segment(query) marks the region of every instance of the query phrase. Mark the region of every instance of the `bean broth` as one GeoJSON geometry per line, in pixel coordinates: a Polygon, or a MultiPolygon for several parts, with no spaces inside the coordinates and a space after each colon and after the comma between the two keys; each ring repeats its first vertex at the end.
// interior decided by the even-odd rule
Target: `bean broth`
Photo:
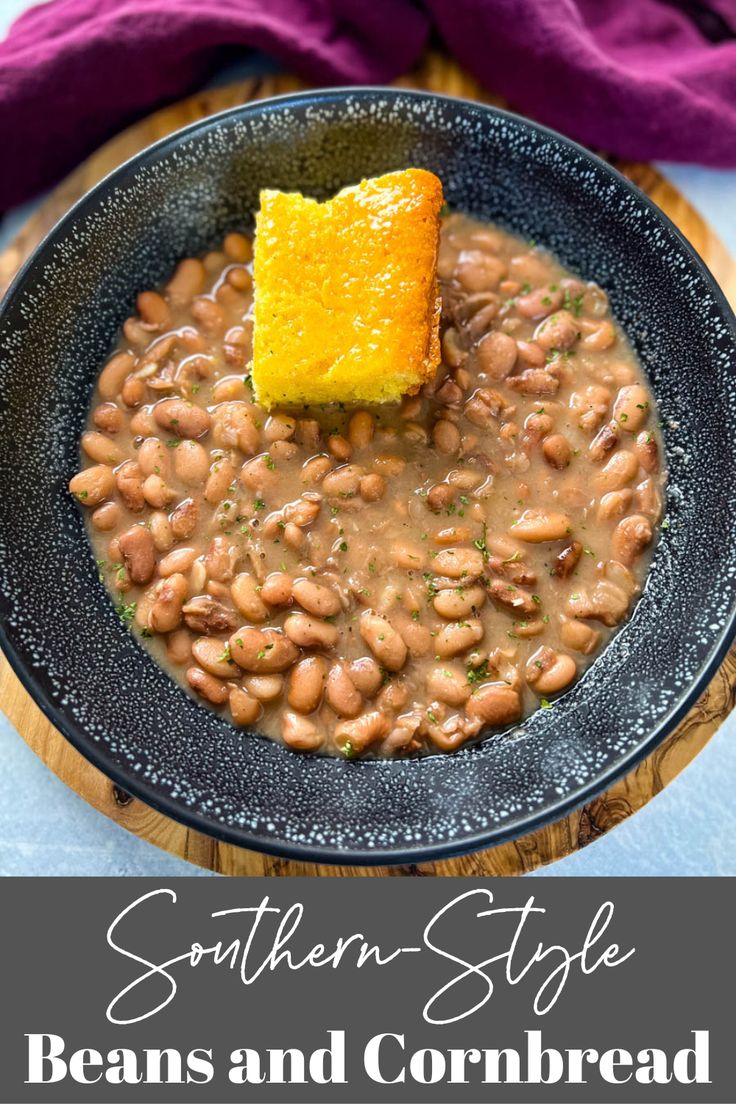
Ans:
{"type": "Polygon", "coordinates": [[[353,756],[452,750],[489,728],[513,725],[569,686],[605,646],[643,585],[661,508],[663,482],[654,402],[640,367],[599,286],[573,278],[548,252],[493,227],[454,213],[443,222],[439,267],[443,303],[442,363],[434,381],[396,407],[262,411],[254,402],[248,376],[252,327],[251,241],[242,234],[228,234],[220,250],[181,262],[166,288],[139,295],[136,314],[125,323],[117,352],[102,370],[82,444],[84,466],[69,488],[89,511],[91,544],[121,616],[171,676],[240,726],[252,726],[294,748],[353,756]]]}

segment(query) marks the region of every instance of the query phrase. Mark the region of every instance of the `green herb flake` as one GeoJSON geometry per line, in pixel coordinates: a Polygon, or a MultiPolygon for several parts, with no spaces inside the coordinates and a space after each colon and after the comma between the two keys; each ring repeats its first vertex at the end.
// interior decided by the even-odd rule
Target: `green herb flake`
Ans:
{"type": "Polygon", "coordinates": [[[124,602],[120,602],[116,607],[116,611],[120,619],[124,624],[128,624],[131,622],[135,615],[137,607],[137,602],[133,602],[129,604],[125,604],[124,602]]]}

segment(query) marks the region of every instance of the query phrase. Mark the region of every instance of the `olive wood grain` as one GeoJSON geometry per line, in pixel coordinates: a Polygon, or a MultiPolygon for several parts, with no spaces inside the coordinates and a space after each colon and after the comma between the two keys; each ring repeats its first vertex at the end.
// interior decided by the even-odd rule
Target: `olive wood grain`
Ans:
{"type": "MultiPolygon", "coordinates": [[[[607,832],[654,797],[698,754],[734,706],[736,698],[736,652],[734,648],[694,708],[667,741],[633,771],[592,802],[559,821],[515,841],[473,855],[416,866],[364,868],[313,865],[279,859],[227,845],[180,825],[116,788],[107,777],[85,760],[50,724],[19,683],[4,657],[0,656],[0,705],[27,743],[52,771],[91,805],[129,831],[178,856],[224,875],[432,875],[518,875],[566,856],[607,832]]],[[[305,87],[297,78],[281,74],[241,82],[199,93],[159,111],[116,136],[81,165],[45,199],[0,258],[0,292],[4,290],[23,261],[64,212],[94,184],[128,158],[161,137],[196,120],[235,105],[305,87]]],[[[732,303],[736,303],[736,265],[717,236],[685,198],[650,165],[618,162],[618,167],[653,199],[679,227],[711,269],[732,303]]],[[[396,84],[423,89],[500,104],[446,57],[430,52],[417,69],[396,84]]]]}

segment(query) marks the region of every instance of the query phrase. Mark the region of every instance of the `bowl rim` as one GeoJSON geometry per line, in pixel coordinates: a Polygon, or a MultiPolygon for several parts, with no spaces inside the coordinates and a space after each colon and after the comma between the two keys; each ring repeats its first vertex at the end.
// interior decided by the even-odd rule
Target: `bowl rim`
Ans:
{"type": "MultiPolygon", "coordinates": [[[[736,637],[736,602],[708,657],[674,708],[652,731],[617,762],[557,800],[509,825],[496,825],[457,840],[384,849],[360,849],[293,843],[251,835],[249,830],[219,823],[155,790],[150,783],[131,776],[99,750],[97,744],[81,734],[46,692],[42,690],[11,642],[4,618],[0,615],[0,647],[15,675],[44,715],[77,751],[116,785],[159,812],[190,829],[231,845],[282,858],[323,865],[368,866],[413,865],[482,851],[522,837],[560,819],[597,796],[630,771],[671,734],[715,676],[736,637]]],[[[549,127],[508,110],[476,100],[429,91],[382,85],[358,85],[313,88],[241,103],[195,121],[160,138],[117,165],[79,198],[51,227],[17,271],[0,301],[0,323],[47,246],[90,204],[107,195],[126,176],[192,136],[213,129],[232,117],[260,113],[293,104],[324,103],[338,104],[353,96],[364,100],[379,95],[397,99],[427,100],[498,116],[555,142],[591,161],[661,221],[706,282],[736,345],[736,316],[721,287],[693,246],[669,217],[621,171],[585,146],[549,127]]]]}

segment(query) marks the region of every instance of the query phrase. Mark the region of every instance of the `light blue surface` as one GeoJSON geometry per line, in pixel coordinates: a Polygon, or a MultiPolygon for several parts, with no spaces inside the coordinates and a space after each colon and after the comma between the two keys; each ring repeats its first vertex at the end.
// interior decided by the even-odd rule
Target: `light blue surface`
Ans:
{"type": "MultiPolygon", "coordinates": [[[[58,780],[27,747],[5,717],[0,713],[0,749],[4,768],[0,777],[0,875],[210,876],[207,872],[171,856],[133,836],[95,811],[58,780]]],[[[736,715],[732,715],[704,750],[686,770],[646,807],[587,848],[531,876],[736,875],[736,739],[736,715]]],[[[736,172],[718,172],[698,167],[666,164],[659,167],[708,219],[732,252],[736,255],[736,172]]],[[[0,227],[0,249],[4,248],[39,201],[12,212],[0,227]]],[[[29,5],[28,0],[4,0],[0,5],[0,36],[14,17],[29,5]]],[[[218,75],[234,79],[243,75],[242,70],[218,75]]]]}

